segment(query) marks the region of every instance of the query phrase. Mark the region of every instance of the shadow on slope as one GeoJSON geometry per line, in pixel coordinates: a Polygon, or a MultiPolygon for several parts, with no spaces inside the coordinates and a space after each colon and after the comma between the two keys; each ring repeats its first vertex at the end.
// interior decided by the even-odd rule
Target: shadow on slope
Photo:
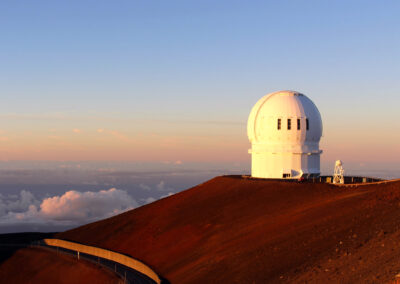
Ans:
{"type": "Polygon", "coordinates": [[[6,260],[14,254],[18,249],[29,246],[31,242],[33,242],[45,238],[49,238],[53,237],[55,233],[45,233],[29,232],[24,233],[16,233],[0,234],[0,264],[6,260]]]}

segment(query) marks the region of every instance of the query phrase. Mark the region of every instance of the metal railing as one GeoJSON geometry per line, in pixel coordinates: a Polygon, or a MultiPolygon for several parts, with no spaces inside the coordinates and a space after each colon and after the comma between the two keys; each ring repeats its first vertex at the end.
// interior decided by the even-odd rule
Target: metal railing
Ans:
{"type": "MultiPolygon", "coordinates": [[[[292,178],[285,179],[277,178],[255,178],[248,175],[237,176],[231,175],[226,175],[226,177],[230,177],[246,179],[263,180],[271,181],[288,182],[299,183],[297,182],[308,183],[329,183],[331,184],[333,180],[333,176],[321,176],[305,178],[296,179],[292,178]]],[[[359,185],[360,184],[383,183],[394,181],[397,180],[385,180],[378,178],[373,177],[353,176],[344,176],[344,180],[345,184],[355,184],[359,185]]]]}
{"type": "Polygon", "coordinates": [[[90,262],[103,267],[108,270],[114,273],[119,279],[118,283],[131,284],[129,283],[152,284],[158,283],[146,275],[132,268],[112,260],[103,257],[97,256],[82,252],[78,250],[57,246],[49,245],[43,240],[39,240],[41,241],[36,241],[31,244],[32,247],[37,247],[61,254],[72,256],[78,260],[83,259],[90,262]]]}

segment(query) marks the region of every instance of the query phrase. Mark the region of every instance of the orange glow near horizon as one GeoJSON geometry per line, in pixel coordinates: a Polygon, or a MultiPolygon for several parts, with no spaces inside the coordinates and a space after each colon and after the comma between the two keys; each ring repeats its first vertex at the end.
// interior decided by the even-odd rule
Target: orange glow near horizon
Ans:
{"type": "MultiPolygon", "coordinates": [[[[250,145],[247,136],[246,126],[247,114],[236,121],[191,121],[187,119],[164,121],[128,118],[116,120],[99,116],[95,117],[71,116],[61,119],[57,117],[38,117],[35,121],[34,117],[9,117],[7,122],[0,130],[0,160],[23,160],[80,161],[86,160],[101,161],[177,161],[210,162],[231,162],[250,163],[250,156],[248,152],[250,145]]],[[[397,126],[390,126],[386,123],[367,124],[351,119],[341,121],[327,115],[323,117],[324,131],[320,146],[323,151],[320,161],[325,162],[341,159],[345,162],[394,163],[400,159],[400,151],[397,143],[400,139],[400,132],[397,126]],[[387,125],[386,128],[379,125],[387,125]]]]}
{"type": "MultiPolygon", "coordinates": [[[[81,129],[77,128],[61,131],[19,131],[15,132],[7,131],[0,132],[0,154],[2,160],[53,160],[72,161],[76,160],[151,161],[174,161],[178,160],[208,162],[221,162],[230,161],[247,162],[251,159],[247,151],[250,146],[243,125],[228,128],[224,126],[204,126],[195,130],[182,127],[176,129],[175,133],[137,132],[126,132],[119,130],[110,130],[106,128],[81,129]]],[[[328,131],[324,130],[324,136],[321,140],[321,147],[324,151],[321,157],[322,161],[341,159],[346,161],[391,162],[399,161],[400,151],[396,143],[399,139],[398,131],[390,134],[376,132],[372,134],[364,129],[360,129],[356,131],[328,131]],[[379,137],[387,137],[384,141],[379,137]]]]}
{"type": "Polygon", "coordinates": [[[38,133],[28,132],[14,133],[8,136],[6,132],[0,139],[0,154],[2,160],[110,160],[151,161],[173,160],[208,161],[230,161],[245,160],[249,158],[247,153],[248,143],[246,137],[235,137],[233,133],[222,135],[207,136],[203,133],[195,134],[185,132],[173,135],[149,133],[131,133],[101,128],[89,130],[74,128],[69,131],[43,131],[38,133]]]}

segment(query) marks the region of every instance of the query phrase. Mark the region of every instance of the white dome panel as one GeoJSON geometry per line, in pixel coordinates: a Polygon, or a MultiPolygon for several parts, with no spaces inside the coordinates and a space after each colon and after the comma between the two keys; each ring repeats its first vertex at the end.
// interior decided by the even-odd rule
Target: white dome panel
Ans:
{"type": "Polygon", "coordinates": [[[322,122],[320,114],[314,103],[307,97],[300,93],[292,91],[280,91],[263,96],[254,106],[249,116],[247,129],[249,139],[252,144],[252,175],[259,177],[269,177],[280,178],[284,177],[296,178],[307,175],[319,175],[319,156],[321,152],[319,149],[319,142],[322,135],[322,122]]]}

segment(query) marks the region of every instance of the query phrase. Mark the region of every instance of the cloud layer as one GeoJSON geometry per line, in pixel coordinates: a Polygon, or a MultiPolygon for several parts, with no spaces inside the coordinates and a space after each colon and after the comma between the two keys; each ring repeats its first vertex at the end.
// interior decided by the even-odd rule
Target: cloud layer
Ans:
{"type": "Polygon", "coordinates": [[[0,194],[0,225],[13,225],[20,223],[79,225],[105,218],[121,213],[134,208],[138,206],[137,202],[125,191],[113,188],[107,190],[103,190],[96,192],[91,191],[81,192],[72,190],[68,191],[61,195],[45,198],[41,201],[38,201],[31,192],[25,190],[21,191],[19,196],[15,195],[9,195],[5,196],[0,194]]]}

